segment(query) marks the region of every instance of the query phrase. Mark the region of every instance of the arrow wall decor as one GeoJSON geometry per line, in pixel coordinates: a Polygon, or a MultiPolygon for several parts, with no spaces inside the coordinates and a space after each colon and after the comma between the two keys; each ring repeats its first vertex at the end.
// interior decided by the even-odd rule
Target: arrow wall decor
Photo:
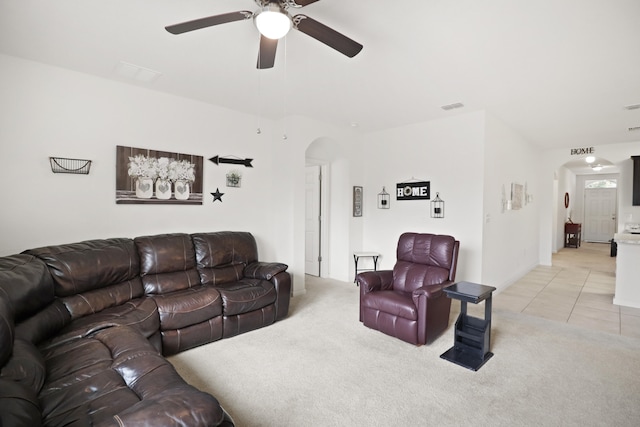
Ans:
{"type": "Polygon", "coordinates": [[[214,156],[214,157],[208,159],[217,165],[223,163],[228,164],[243,165],[246,167],[253,167],[251,163],[253,159],[249,158],[244,159],[227,157],[214,156]]]}

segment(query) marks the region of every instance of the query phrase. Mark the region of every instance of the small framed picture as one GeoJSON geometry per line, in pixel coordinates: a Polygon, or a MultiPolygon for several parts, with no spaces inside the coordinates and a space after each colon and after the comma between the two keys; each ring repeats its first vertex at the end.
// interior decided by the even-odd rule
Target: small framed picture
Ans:
{"type": "Polygon", "coordinates": [[[362,186],[353,186],[353,217],[361,217],[362,215],[363,194],[363,190],[362,186]]]}

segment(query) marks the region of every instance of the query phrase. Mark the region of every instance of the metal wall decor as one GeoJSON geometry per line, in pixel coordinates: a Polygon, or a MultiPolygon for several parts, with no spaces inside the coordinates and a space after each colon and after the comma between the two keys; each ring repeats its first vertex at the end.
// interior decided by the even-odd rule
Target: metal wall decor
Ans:
{"type": "Polygon", "coordinates": [[[434,218],[444,218],[444,202],[443,200],[439,198],[439,193],[436,193],[436,197],[431,201],[431,217],[434,218]]]}
{"type": "Polygon", "coordinates": [[[248,158],[243,159],[235,156],[220,157],[222,156],[215,156],[209,159],[210,161],[217,165],[222,164],[226,164],[243,165],[246,167],[253,167],[251,163],[254,159],[248,158]]]}
{"type": "Polygon", "coordinates": [[[378,194],[378,206],[376,206],[380,209],[389,209],[390,207],[390,196],[388,192],[387,194],[385,187],[383,186],[382,192],[378,194]]]}
{"type": "Polygon", "coordinates": [[[79,159],[64,158],[58,157],[49,157],[50,161],[51,168],[53,173],[83,174],[89,174],[92,161],[91,160],[79,159]]]}

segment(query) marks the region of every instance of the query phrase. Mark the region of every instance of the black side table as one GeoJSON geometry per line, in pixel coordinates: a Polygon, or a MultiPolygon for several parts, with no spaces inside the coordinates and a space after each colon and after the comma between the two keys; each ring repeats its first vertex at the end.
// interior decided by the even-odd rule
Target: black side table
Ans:
{"type": "Polygon", "coordinates": [[[449,298],[461,300],[461,311],[455,325],[454,346],[445,352],[440,357],[471,370],[476,371],[494,355],[490,350],[492,294],[497,288],[469,282],[459,282],[448,287],[443,290],[449,298]],[[476,304],[485,300],[485,319],[480,319],[467,315],[467,301],[476,304]]]}

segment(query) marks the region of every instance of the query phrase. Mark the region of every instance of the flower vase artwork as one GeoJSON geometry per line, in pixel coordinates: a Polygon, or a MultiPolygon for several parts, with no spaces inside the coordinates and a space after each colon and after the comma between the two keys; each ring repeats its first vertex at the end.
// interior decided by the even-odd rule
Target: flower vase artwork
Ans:
{"type": "Polygon", "coordinates": [[[149,158],[143,155],[137,155],[134,157],[130,157],[129,167],[128,172],[129,176],[135,179],[135,183],[136,197],[144,199],[150,199],[153,194],[153,182],[157,175],[155,164],[158,160],[149,158]]]}
{"type": "Polygon", "coordinates": [[[129,157],[128,174],[135,182],[136,198],[149,199],[154,195],[154,180],[155,182],[155,195],[157,199],[164,200],[170,199],[172,195],[171,184],[173,183],[175,192],[174,193],[176,199],[181,200],[188,200],[190,196],[190,187],[195,179],[195,165],[186,160],[178,160],[162,157],[158,159],[141,155],[137,155],[133,157],[129,157]]]}
{"type": "Polygon", "coordinates": [[[169,169],[169,177],[174,184],[175,196],[177,200],[188,200],[190,196],[190,185],[195,179],[195,165],[185,160],[176,160],[171,162],[169,169]]]}
{"type": "Polygon", "coordinates": [[[188,200],[190,193],[189,182],[185,180],[178,180],[174,182],[175,191],[175,195],[176,199],[181,200],[188,200]]]}
{"type": "Polygon", "coordinates": [[[170,199],[172,194],[171,187],[171,182],[169,179],[169,175],[170,159],[166,157],[162,157],[158,159],[157,166],[157,178],[155,184],[155,192],[156,198],[162,200],[166,200],[170,199]]]}

